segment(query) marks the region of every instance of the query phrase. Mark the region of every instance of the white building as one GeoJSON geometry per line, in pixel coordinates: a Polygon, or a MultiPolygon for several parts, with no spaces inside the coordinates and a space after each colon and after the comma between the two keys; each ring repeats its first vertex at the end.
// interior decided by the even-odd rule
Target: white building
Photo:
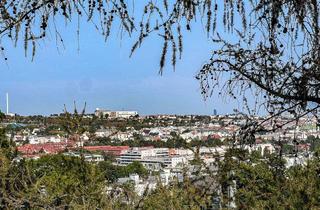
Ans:
{"type": "Polygon", "coordinates": [[[29,143],[32,144],[39,144],[50,143],[48,142],[53,143],[59,143],[63,141],[65,141],[65,139],[59,136],[36,136],[32,135],[34,136],[28,136],[29,143]]]}
{"type": "Polygon", "coordinates": [[[145,192],[147,189],[149,192],[157,188],[157,183],[156,179],[152,179],[142,180],[139,176],[138,174],[132,174],[128,176],[130,177],[119,178],[118,180],[118,184],[123,184],[129,182],[133,183],[135,192],[140,196],[142,196],[145,192]]]}
{"type": "MultiPolygon", "coordinates": [[[[102,155],[98,154],[83,154],[83,158],[84,156],[85,161],[92,162],[99,162],[104,161],[104,157],[102,155]]],[[[74,152],[67,152],[69,153],[64,153],[65,156],[79,157],[79,158],[81,157],[80,153],[74,152]]]]}
{"type": "Polygon", "coordinates": [[[136,111],[117,111],[105,110],[97,108],[96,107],[95,114],[97,117],[118,118],[128,118],[133,117],[138,115],[138,112],[136,111]]]}
{"type": "Polygon", "coordinates": [[[145,159],[152,157],[152,158],[163,157],[167,157],[169,154],[169,149],[167,148],[162,148],[142,147],[134,147],[122,154],[121,155],[119,159],[119,164],[122,165],[127,165],[135,161],[139,161],[140,162],[145,159]]]}
{"type": "MultiPolygon", "coordinates": [[[[23,135],[17,135],[19,134],[13,136],[13,141],[18,145],[26,141],[27,140],[27,136],[23,135]]],[[[11,134],[9,134],[8,137],[9,139],[11,136],[11,134]]]]}
{"type": "Polygon", "coordinates": [[[171,168],[182,167],[188,164],[188,158],[184,156],[176,155],[170,156],[169,153],[169,149],[167,148],[156,148],[147,147],[143,148],[133,148],[120,155],[120,157],[118,160],[118,164],[121,165],[127,165],[136,161],[140,162],[143,166],[150,170],[154,170],[157,171],[163,168],[171,168]]]}
{"type": "Polygon", "coordinates": [[[251,146],[247,146],[245,147],[249,152],[256,151],[260,151],[261,155],[265,155],[265,153],[267,153],[271,154],[275,152],[275,149],[273,145],[269,143],[264,143],[266,144],[257,144],[250,147],[251,146]]]}
{"type": "Polygon", "coordinates": [[[133,138],[133,133],[131,132],[118,132],[109,137],[112,139],[115,140],[125,141],[129,140],[133,138]]]}
{"type": "Polygon", "coordinates": [[[127,177],[119,178],[117,182],[119,183],[117,184],[123,184],[129,182],[133,183],[135,192],[140,196],[142,196],[145,192],[147,190],[150,192],[154,190],[155,190],[159,183],[166,186],[167,185],[174,179],[174,174],[171,173],[170,170],[166,170],[166,169],[162,171],[161,171],[159,175],[160,176],[150,176],[146,179],[141,179],[138,174],[132,174],[127,177]]]}
{"type": "Polygon", "coordinates": [[[95,132],[95,136],[98,137],[108,137],[112,135],[114,132],[115,134],[115,130],[109,129],[99,129],[95,132]]]}

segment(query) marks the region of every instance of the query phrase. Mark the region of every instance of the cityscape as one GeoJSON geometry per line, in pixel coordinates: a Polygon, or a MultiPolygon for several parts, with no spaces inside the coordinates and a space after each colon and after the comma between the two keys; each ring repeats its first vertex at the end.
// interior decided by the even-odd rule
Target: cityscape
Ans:
{"type": "Polygon", "coordinates": [[[112,182],[117,183],[133,182],[136,193],[141,196],[147,188],[151,190],[156,188],[158,182],[154,173],[158,173],[163,184],[167,185],[176,178],[182,180],[184,170],[192,170],[194,166],[192,163],[198,155],[205,165],[213,167],[217,157],[223,158],[228,149],[234,146],[232,142],[238,131],[250,121],[254,121],[265,129],[260,132],[256,132],[253,144],[245,147],[251,153],[256,153],[262,157],[282,152],[288,168],[295,165],[304,165],[312,156],[313,152],[320,147],[319,138],[320,130],[318,118],[308,116],[300,118],[298,122],[290,115],[278,118],[276,124],[285,125],[280,129],[273,131],[274,123],[269,120],[270,116],[248,116],[241,114],[201,116],[197,115],[156,115],[140,116],[137,111],[114,111],[97,108],[92,114],[85,113],[81,116],[84,120],[82,126],[86,128],[83,132],[69,135],[64,128],[65,113],[55,114],[48,116],[20,116],[8,112],[7,117],[1,125],[7,128],[6,136],[17,145],[18,156],[13,161],[20,161],[24,159],[38,159],[43,156],[60,154],[73,157],[83,157],[85,161],[94,164],[110,160],[114,166],[123,167],[139,162],[147,172],[143,179],[136,173],[128,174],[128,177],[117,177],[112,182]],[[198,154],[194,153],[198,147],[198,154]],[[277,143],[281,140],[281,145],[277,143]]]}
{"type": "Polygon", "coordinates": [[[320,210],[320,0],[292,0],[288,1],[262,0],[169,0],[2,0],[0,7],[0,210],[239,210],[320,210]]]}

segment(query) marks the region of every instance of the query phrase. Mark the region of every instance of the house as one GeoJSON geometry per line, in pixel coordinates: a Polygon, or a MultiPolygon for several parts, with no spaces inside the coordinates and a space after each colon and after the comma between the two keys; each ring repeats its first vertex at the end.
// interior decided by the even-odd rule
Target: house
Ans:
{"type": "Polygon", "coordinates": [[[32,155],[40,153],[51,154],[56,154],[63,151],[71,146],[70,143],[60,142],[58,143],[53,143],[35,144],[26,144],[22,146],[18,146],[17,149],[20,152],[24,155],[32,155]]]}
{"type": "Polygon", "coordinates": [[[57,143],[65,141],[66,139],[62,137],[58,136],[43,136],[31,135],[33,136],[28,136],[29,143],[32,144],[40,144],[51,143],[49,142],[53,143],[57,143]]]}
{"type": "MultiPolygon", "coordinates": [[[[99,162],[104,161],[104,159],[102,155],[98,154],[85,154],[87,153],[83,154],[82,155],[85,161],[92,162],[99,162]]],[[[69,152],[65,153],[62,153],[67,156],[78,157],[80,158],[81,156],[81,154],[77,152],[69,152]]]]}
{"type": "Polygon", "coordinates": [[[115,130],[111,129],[99,129],[95,132],[95,136],[98,137],[102,137],[100,138],[104,137],[108,137],[115,133],[115,130]]]}

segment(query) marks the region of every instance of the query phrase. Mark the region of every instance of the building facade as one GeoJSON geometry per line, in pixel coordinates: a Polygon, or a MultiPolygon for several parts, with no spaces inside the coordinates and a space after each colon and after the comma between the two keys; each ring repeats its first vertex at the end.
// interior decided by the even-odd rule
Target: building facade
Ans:
{"type": "Polygon", "coordinates": [[[138,112],[136,111],[117,111],[105,110],[97,108],[95,111],[95,116],[99,117],[115,119],[113,118],[128,118],[133,117],[138,115],[138,112]]]}
{"type": "Polygon", "coordinates": [[[118,159],[118,164],[124,166],[128,165],[136,161],[141,163],[144,167],[150,170],[157,170],[155,171],[165,168],[170,168],[181,167],[187,164],[188,164],[188,159],[186,157],[182,156],[174,156],[170,155],[170,150],[167,148],[159,148],[145,147],[143,148],[132,148],[121,154],[119,158],[118,159]]]}

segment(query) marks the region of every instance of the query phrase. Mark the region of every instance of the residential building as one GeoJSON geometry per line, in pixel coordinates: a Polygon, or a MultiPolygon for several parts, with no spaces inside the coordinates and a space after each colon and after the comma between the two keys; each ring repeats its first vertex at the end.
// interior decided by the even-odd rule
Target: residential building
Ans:
{"type": "Polygon", "coordinates": [[[118,164],[121,165],[127,165],[136,161],[140,162],[143,165],[148,169],[151,170],[155,170],[157,171],[163,168],[169,168],[180,167],[184,165],[188,164],[188,158],[184,156],[173,155],[170,155],[170,150],[167,148],[159,148],[146,147],[142,148],[132,148],[120,155],[118,159],[118,164]]]}

